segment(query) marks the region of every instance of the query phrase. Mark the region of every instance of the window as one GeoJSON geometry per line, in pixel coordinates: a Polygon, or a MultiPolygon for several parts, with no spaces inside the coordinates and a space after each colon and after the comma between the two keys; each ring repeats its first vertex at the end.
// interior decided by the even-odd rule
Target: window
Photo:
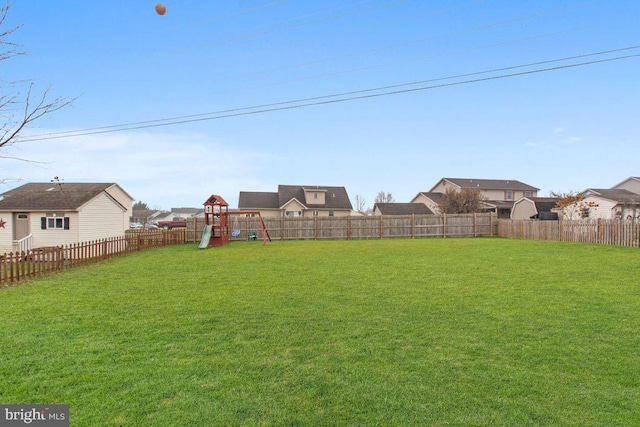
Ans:
{"type": "Polygon", "coordinates": [[[318,210],[314,210],[313,212],[313,216],[316,217],[320,214],[319,213],[318,210]]]}
{"type": "Polygon", "coordinates": [[[513,192],[509,190],[510,191],[505,191],[505,200],[513,200],[513,192]]]}
{"type": "Polygon", "coordinates": [[[532,195],[532,191],[525,191],[524,194],[525,197],[531,197],[532,195]]]}
{"type": "Polygon", "coordinates": [[[333,217],[334,215],[334,211],[329,211],[328,216],[333,217]]]}
{"type": "Polygon", "coordinates": [[[314,192],[313,197],[315,199],[319,198],[318,197],[318,193],[316,192],[314,192]]]}
{"type": "Polygon", "coordinates": [[[66,230],[70,229],[69,217],[60,217],[53,215],[51,216],[41,217],[41,229],[62,229],[66,230]]]}

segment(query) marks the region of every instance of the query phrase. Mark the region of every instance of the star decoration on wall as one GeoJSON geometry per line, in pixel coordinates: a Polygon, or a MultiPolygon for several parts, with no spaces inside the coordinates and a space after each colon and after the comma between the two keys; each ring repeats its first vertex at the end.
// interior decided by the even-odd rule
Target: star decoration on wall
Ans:
{"type": "Polygon", "coordinates": [[[0,226],[1,228],[5,228],[6,223],[7,222],[2,219],[4,218],[0,218],[0,226]]]}

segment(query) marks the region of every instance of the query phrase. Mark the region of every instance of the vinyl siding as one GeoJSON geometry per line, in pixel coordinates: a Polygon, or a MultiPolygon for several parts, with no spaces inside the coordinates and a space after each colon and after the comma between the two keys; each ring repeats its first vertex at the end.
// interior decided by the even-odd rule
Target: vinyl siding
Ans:
{"type": "Polygon", "coordinates": [[[102,193],[80,208],[79,212],[81,220],[79,226],[79,241],[83,242],[93,240],[110,237],[123,236],[128,225],[129,216],[127,211],[117,204],[106,194],[102,193]]]}
{"type": "Polygon", "coordinates": [[[33,235],[33,247],[37,247],[56,246],[74,243],[78,242],[79,218],[78,212],[64,212],[64,216],[69,218],[69,230],[59,229],[41,229],[41,218],[46,216],[46,212],[30,212],[30,228],[33,235]]]}
{"type": "Polygon", "coordinates": [[[6,222],[5,227],[0,229],[0,254],[11,252],[13,250],[12,243],[14,239],[13,230],[14,229],[13,222],[13,216],[11,213],[3,212],[0,214],[0,218],[6,222]]]}
{"type": "Polygon", "coordinates": [[[639,194],[640,194],[640,181],[639,181],[635,179],[629,179],[613,188],[620,189],[625,189],[634,193],[639,194]]]}
{"type": "Polygon", "coordinates": [[[106,190],[108,194],[112,197],[125,208],[127,209],[126,215],[124,217],[122,226],[126,230],[129,226],[129,220],[133,215],[132,207],[133,205],[133,200],[121,187],[116,184],[112,186],[106,190]]]}
{"type": "MultiPolygon", "coordinates": [[[[517,189],[508,190],[500,189],[486,189],[479,187],[477,187],[481,192],[483,196],[489,200],[508,200],[515,201],[523,197],[537,197],[537,191],[531,190],[531,194],[527,195],[525,190],[517,189]],[[506,191],[512,191],[512,198],[508,199],[506,197],[506,191]]],[[[434,188],[429,191],[436,192],[446,193],[448,188],[452,188],[456,190],[460,190],[460,187],[445,180],[441,180],[434,188]]],[[[475,188],[474,186],[469,188],[475,188]]],[[[427,203],[427,206],[431,207],[427,203]]]]}

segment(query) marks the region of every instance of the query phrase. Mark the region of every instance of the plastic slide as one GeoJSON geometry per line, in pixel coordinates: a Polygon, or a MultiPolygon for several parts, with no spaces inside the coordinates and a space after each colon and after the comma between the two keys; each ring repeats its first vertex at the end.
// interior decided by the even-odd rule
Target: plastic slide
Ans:
{"type": "Polygon", "coordinates": [[[199,249],[204,249],[208,248],[212,230],[212,226],[213,225],[209,224],[204,226],[201,242],[199,245],[199,249]]]}

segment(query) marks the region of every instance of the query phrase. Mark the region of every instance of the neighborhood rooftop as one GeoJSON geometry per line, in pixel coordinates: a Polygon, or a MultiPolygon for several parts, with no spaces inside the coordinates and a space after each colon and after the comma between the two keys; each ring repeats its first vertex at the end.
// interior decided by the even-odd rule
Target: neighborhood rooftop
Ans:
{"type": "Polygon", "coordinates": [[[67,209],[76,209],[116,184],[114,183],[30,183],[6,192],[1,195],[0,206],[0,210],[8,210],[67,209]]]}
{"type": "Polygon", "coordinates": [[[484,179],[451,178],[443,178],[440,182],[447,181],[461,188],[479,188],[487,190],[511,190],[538,191],[539,189],[530,185],[521,182],[517,180],[484,179]]]}

